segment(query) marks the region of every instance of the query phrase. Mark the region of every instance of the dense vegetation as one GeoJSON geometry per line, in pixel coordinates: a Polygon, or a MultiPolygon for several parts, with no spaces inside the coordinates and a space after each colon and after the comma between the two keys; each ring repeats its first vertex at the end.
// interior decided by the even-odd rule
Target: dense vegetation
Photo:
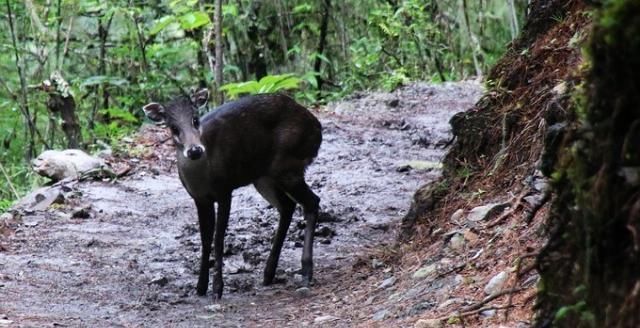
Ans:
{"type": "Polygon", "coordinates": [[[540,317],[538,327],[636,327],[640,325],[639,309],[640,273],[639,249],[640,199],[640,97],[638,90],[640,79],[636,73],[640,68],[640,22],[637,18],[640,13],[640,2],[632,0],[611,0],[597,14],[588,50],[588,62],[584,67],[587,77],[585,82],[577,88],[575,101],[571,109],[576,117],[563,133],[562,143],[556,152],[551,154],[558,159],[552,177],[556,194],[549,220],[554,232],[539,259],[539,269],[542,279],[539,299],[540,317]]]}
{"type": "MultiPolygon", "coordinates": [[[[197,86],[214,86],[213,1],[183,0],[128,1],[66,0],[3,0],[1,5],[0,62],[0,178],[8,188],[0,188],[0,211],[35,182],[26,163],[43,149],[77,147],[93,150],[101,145],[110,145],[139,125],[141,118],[140,107],[150,99],[163,100],[197,86]]],[[[308,103],[322,102],[358,90],[373,88],[391,89],[411,80],[452,80],[483,75],[517,34],[528,1],[520,0],[427,0],[352,0],[342,1],[320,0],[279,0],[275,1],[237,0],[222,2],[223,79],[227,96],[281,89],[295,89],[296,97],[308,103]]]]}

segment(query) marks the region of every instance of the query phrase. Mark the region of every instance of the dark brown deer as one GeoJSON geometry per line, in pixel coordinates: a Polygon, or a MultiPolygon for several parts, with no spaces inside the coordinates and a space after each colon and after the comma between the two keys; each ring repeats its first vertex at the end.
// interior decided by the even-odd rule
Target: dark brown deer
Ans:
{"type": "Polygon", "coordinates": [[[320,198],[314,194],[304,180],[305,169],[317,155],[322,140],[320,123],[308,110],[286,95],[278,94],[266,94],[246,97],[223,105],[199,119],[197,112],[199,108],[205,106],[209,96],[208,90],[203,89],[196,92],[190,97],[180,97],[164,105],[151,103],[143,107],[145,114],[153,121],[164,122],[171,131],[176,148],[179,177],[183,185],[195,202],[197,209],[202,245],[201,262],[197,287],[197,295],[205,295],[208,288],[211,246],[213,241],[214,256],[213,275],[213,298],[218,299],[222,296],[223,288],[222,272],[224,239],[229,217],[233,189],[253,183],[260,194],[279,211],[280,218],[264,273],[263,283],[267,285],[273,282],[281,250],[297,203],[302,206],[306,225],[301,272],[305,286],[311,282],[313,269],[312,250],[320,198]],[[213,203],[217,203],[217,217],[213,203]]]}

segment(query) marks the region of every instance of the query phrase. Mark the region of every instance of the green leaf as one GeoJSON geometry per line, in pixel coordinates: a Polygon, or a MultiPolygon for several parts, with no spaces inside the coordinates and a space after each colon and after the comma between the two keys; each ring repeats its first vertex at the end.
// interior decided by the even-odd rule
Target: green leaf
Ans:
{"type": "Polygon", "coordinates": [[[313,11],[313,6],[312,6],[309,4],[300,4],[302,5],[295,6],[293,9],[292,13],[295,15],[295,14],[310,13],[313,11]]]}
{"type": "Polygon", "coordinates": [[[222,6],[222,15],[223,17],[227,17],[234,18],[238,16],[239,10],[238,12],[238,7],[234,4],[225,4],[223,5],[222,6]]]}
{"type": "Polygon", "coordinates": [[[208,25],[210,22],[209,16],[204,12],[198,11],[193,11],[195,12],[190,12],[179,17],[179,19],[181,26],[184,30],[192,30],[205,25],[208,25]]]}
{"type": "Polygon", "coordinates": [[[163,17],[158,20],[154,26],[150,29],[149,33],[150,35],[154,35],[158,33],[174,22],[176,22],[176,17],[172,15],[168,15],[163,17]]]}

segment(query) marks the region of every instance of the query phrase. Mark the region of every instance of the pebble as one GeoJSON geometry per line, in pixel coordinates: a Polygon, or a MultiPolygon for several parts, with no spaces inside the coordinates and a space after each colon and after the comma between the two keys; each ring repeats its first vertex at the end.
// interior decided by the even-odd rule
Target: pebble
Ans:
{"type": "Polygon", "coordinates": [[[378,287],[378,289],[386,289],[394,285],[397,280],[397,278],[392,276],[392,277],[385,279],[378,287]]]}
{"type": "Polygon", "coordinates": [[[495,316],[496,312],[496,310],[494,309],[489,309],[491,310],[487,310],[480,312],[480,314],[482,317],[489,318],[495,316]]]}
{"type": "Polygon", "coordinates": [[[502,271],[497,274],[490,279],[490,280],[484,288],[484,292],[488,295],[492,295],[501,291],[503,288],[508,278],[508,274],[506,272],[502,271]]]}
{"type": "Polygon", "coordinates": [[[223,309],[222,305],[220,304],[210,304],[212,305],[205,306],[205,309],[210,312],[215,313],[221,312],[223,309]]]}
{"type": "Polygon", "coordinates": [[[421,279],[426,277],[436,272],[437,266],[436,264],[431,264],[421,268],[414,273],[413,276],[414,279],[421,279]]]}
{"type": "Polygon", "coordinates": [[[462,209],[457,209],[451,216],[450,221],[453,222],[459,222],[462,217],[464,213],[464,210],[462,209]]]}
{"type": "Polygon", "coordinates": [[[439,328],[443,327],[442,322],[441,320],[435,319],[420,319],[414,324],[414,328],[439,328]]]}
{"type": "Polygon", "coordinates": [[[168,282],[168,279],[164,276],[156,276],[147,284],[152,285],[154,284],[157,285],[161,287],[165,286],[168,282]]]}
{"type": "Polygon", "coordinates": [[[455,234],[450,240],[449,246],[452,250],[456,251],[460,251],[464,248],[465,242],[463,235],[459,234],[455,234]]]}
{"type": "Polygon", "coordinates": [[[90,217],[89,207],[85,206],[83,207],[78,207],[74,208],[71,214],[72,218],[75,218],[86,219],[90,217]]]}
{"type": "Polygon", "coordinates": [[[380,310],[373,315],[372,320],[377,321],[381,321],[385,319],[387,317],[388,311],[387,309],[384,309],[380,310]]]}
{"type": "Polygon", "coordinates": [[[371,263],[373,269],[378,269],[383,267],[385,263],[377,259],[373,259],[371,263]]]}
{"type": "Polygon", "coordinates": [[[492,203],[487,205],[479,206],[474,208],[469,212],[467,216],[467,220],[474,222],[481,221],[486,219],[493,214],[496,214],[506,208],[509,204],[499,203],[492,203]]]}

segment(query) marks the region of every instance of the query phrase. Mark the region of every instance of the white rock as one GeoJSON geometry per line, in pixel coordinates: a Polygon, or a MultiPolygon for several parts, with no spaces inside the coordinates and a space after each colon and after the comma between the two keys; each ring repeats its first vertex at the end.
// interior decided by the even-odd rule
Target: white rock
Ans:
{"type": "Polygon", "coordinates": [[[73,149],[68,149],[63,151],[53,150],[49,150],[45,151],[32,161],[32,167],[37,174],[50,178],[55,181],[58,181],[67,178],[76,179],[83,174],[96,169],[107,169],[106,163],[103,159],[91,156],[81,150],[73,149]]]}
{"type": "Polygon", "coordinates": [[[443,327],[442,321],[437,319],[420,319],[414,324],[414,328],[439,328],[443,327]]]}
{"type": "Polygon", "coordinates": [[[460,251],[464,248],[465,240],[463,235],[461,234],[456,234],[450,238],[449,246],[452,250],[456,251],[460,251]]]}
{"type": "Polygon", "coordinates": [[[335,321],[339,320],[339,318],[331,315],[323,315],[325,316],[320,316],[315,318],[314,320],[314,324],[320,324],[335,321]]]}
{"type": "Polygon", "coordinates": [[[459,222],[462,217],[464,214],[464,210],[462,209],[457,209],[451,216],[450,221],[453,222],[459,222]]]}
{"type": "Polygon", "coordinates": [[[499,292],[503,289],[506,282],[508,278],[508,274],[506,272],[502,271],[501,272],[497,274],[493,277],[490,280],[484,288],[484,292],[488,295],[492,295],[499,292]]]}
{"type": "Polygon", "coordinates": [[[501,203],[492,203],[487,205],[479,206],[474,208],[469,212],[467,216],[467,220],[475,222],[487,219],[491,214],[496,214],[496,212],[499,212],[506,208],[507,204],[501,203]]]}
{"type": "Polygon", "coordinates": [[[221,304],[210,304],[212,305],[205,306],[205,308],[207,311],[215,313],[220,312],[224,309],[223,308],[221,304]]]}

